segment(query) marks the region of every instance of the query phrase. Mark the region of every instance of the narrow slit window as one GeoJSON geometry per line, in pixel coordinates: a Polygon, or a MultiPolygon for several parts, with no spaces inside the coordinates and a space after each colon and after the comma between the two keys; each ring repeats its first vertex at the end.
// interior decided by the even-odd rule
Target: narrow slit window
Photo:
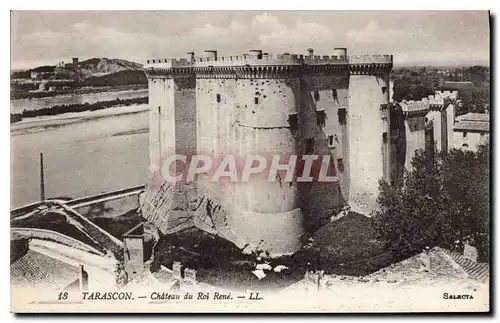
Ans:
{"type": "Polygon", "coordinates": [[[259,101],[258,97],[254,97],[254,103],[257,104],[259,103],[259,101]]]}
{"type": "Polygon", "coordinates": [[[288,121],[290,125],[292,131],[293,131],[297,130],[298,126],[298,114],[290,114],[288,117],[288,121]]]}
{"type": "Polygon", "coordinates": [[[337,161],[338,168],[339,172],[343,173],[344,171],[344,169],[343,158],[338,158],[337,161]]]}
{"type": "Polygon", "coordinates": [[[344,108],[339,108],[338,111],[338,120],[339,124],[344,125],[346,124],[346,109],[344,108]]]}
{"type": "Polygon", "coordinates": [[[220,103],[221,101],[221,96],[222,95],[218,94],[216,96],[217,103],[220,103]]]}
{"type": "Polygon", "coordinates": [[[337,93],[337,89],[332,89],[332,95],[333,99],[337,99],[338,98],[337,93]]]}
{"type": "Polygon", "coordinates": [[[315,101],[319,101],[320,95],[319,97],[319,92],[318,90],[314,90],[314,99],[315,101]]]}
{"type": "Polygon", "coordinates": [[[467,132],[465,131],[464,130],[463,135],[464,138],[467,137],[467,132]]]}
{"type": "Polygon", "coordinates": [[[314,151],[314,138],[308,138],[307,140],[306,138],[306,143],[305,154],[312,154],[314,151]]]}
{"type": "Polygon", "coordinates": [[[329,135],[328,138],[328,143],[329,147],[333,147],[334,143],[333,145],[334,136],[333,135],[329,135]]]}
{"type": "Polygon", "coordinates": [[[388,139],[387,132],[385,132],[382,134],[383,142],[383,143],[387,143],[388,139]]]}

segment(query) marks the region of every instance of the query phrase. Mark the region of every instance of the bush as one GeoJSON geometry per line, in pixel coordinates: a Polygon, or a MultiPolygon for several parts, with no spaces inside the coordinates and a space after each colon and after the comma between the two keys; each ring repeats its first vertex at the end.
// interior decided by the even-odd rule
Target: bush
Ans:
{"type": "Polygon", "coordinates": [[[489,257],[489,145],[480,146],[476,153],[454,149],[446,153],[439,153],[435,150],[418,150],[412,162],[413,170],[405,173],[402,184],[395,184],[391,185],[381,180],[380,187],[381,191],[378,200],[380,210],[375,213],[374,224],[380,238],[390,245],[401,248],[404,246],[415,245],[422,247],[440,246],[454,250],[461,251],[464,243],[468,242],[478,248],[480,261],[487,261],[489,257]]]}

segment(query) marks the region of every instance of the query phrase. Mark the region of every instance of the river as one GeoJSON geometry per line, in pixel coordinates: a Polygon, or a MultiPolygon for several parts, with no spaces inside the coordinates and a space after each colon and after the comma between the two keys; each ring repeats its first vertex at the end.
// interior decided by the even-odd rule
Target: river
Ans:
{"type": "MultiPolygon", "coordinates": [[[[46,197],[78,197],[106,192],[145,183],[149,157],[148,146],[148,132],[149,120],[146,105],[125,107],[116,107],[92,112],[70,113],[48,118],[33,118],[11,125],[11,208],[40,200],[39,154],[43,152],[44,158],[45,186],[46,197]]],[[[72,98],[63,102],[72,102],[72,98]]],[[[112,96],[116,93],[107,93],[112,96]]]]}
{"type": "Polygon", "coordinates": [[[100,101],[114,100],[118,98],[123,99],[130,99],[138,97],[144,97],[148,96],[148,89],[142,89],[138,90],[134,90],[116,91],[80,94],[60,95],[52,97],[39,98],[35,99],[31,99],[11,100],[11,113],[20,113],[24,110],[33,110],[50,107],[58,105],[93,103],[100,101]]]}

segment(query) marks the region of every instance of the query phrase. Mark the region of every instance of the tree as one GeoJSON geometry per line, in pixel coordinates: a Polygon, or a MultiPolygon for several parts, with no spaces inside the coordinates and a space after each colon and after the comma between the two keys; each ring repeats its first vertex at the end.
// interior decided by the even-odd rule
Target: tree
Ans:
{"type": "Polygon", "coordinates": [[[449,152],[439,153],[434,149],[417,151],[412,161],[412,171],[406,171],[403,180],[391,185],[381,180],[378,202],[380,209],[374,214],[374,223],[380,238],[398,249],[409,246],[423,247],[428,246],[440,246],[460,251],[466,241],[477,247],[482,261],[487,261],[489,254],[489,145],[480,146],[476,153],[454,149],[449,152]]]}

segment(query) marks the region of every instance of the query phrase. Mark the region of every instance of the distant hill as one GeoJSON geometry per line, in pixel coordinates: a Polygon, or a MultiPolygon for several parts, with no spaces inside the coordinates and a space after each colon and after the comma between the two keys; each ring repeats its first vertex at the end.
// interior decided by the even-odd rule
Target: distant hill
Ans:
{"type": "Polygon", "coordinates": [[[97,58],[94,58],[79,62],[79,66],[80,72],[84,77],[84,78],[100,76],[115,73],[126,70],[137,71],[142,69],[142,65],[135,62],[125,60],[121,59],[97,58]]]}
{"type": "MultiPolygon", "coordinates": [[[[142,69],[142,65],[138,63],[122,59],[98,58],[93,58],[79,62],[77,73],[79,75],[79,79],[85,79],[91,77],[96,77],[115,73],[123,71],[139,71],[142,69]]],[[[75,70],[63,68],[62,70],[56,68],[56,65],[45,65],[43,66],[39,66],[31,69],[21,70],[12,70],[11,73],[12,78],[30,78],[31,72],[48,73],[57,73],[56,78],[70,78],[75,74],[75,70]],[[61,77],[57,77],[57,75],[62,75],[61,77]]]]}
{"type": "Polygon", "coordinates": [[[121,70],[116,72],[103,75],[96,76],[92,76],[85,79],[82,83],[83,86],[99,87],[104,86],[112,86],[135,85],[140,85],[138,84],[147,85],[147,79],[145,73],[141,70],[121,70]]]}

